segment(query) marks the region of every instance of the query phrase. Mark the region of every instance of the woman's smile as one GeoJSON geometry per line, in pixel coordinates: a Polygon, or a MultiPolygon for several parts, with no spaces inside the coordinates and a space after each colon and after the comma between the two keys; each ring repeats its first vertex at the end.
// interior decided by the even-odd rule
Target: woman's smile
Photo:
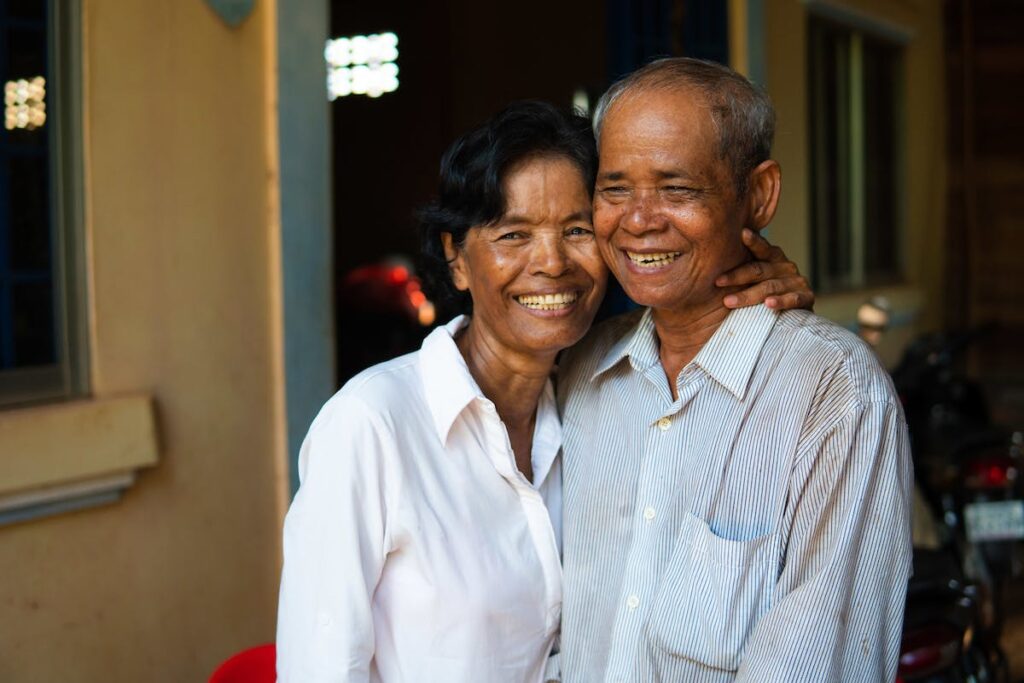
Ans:
{"type": "Polygon", "coordinates": [[[574,290],[554,293],[540,294],[525,294],[514,297],[519,304],[532,311],[561,313],[569,311],[579,298],[579,292],[574,290]]]}

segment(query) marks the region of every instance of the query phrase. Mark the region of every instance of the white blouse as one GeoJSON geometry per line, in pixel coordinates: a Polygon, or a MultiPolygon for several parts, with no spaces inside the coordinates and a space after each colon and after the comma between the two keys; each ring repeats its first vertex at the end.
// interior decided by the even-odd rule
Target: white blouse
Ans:
{"type": "Polygon", "coordinates": [[[419,351],[370,368],[348,382],[325,406],[312,424],[299,455],[300,488],[286,517],[277,638],[278,679],[281,683],[402,682],[538,683],[558,628],[562,601],[560,555],[561,477],[558,456],[562,434],[549,381],[538,407],[532,454],[533,484],[518,471],[508,436],[492,402],[481,393],[452,338],[469,320],[460,317],[429,334],[419,351]]]}

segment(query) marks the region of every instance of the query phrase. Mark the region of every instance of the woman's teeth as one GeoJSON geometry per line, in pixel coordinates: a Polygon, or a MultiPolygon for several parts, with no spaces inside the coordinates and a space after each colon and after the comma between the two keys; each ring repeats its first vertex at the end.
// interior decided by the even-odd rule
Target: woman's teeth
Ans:
{"type": "Polygon", "coordinates": [[[641,254],[627,251],[626,253],[629,259],[635,264],[643,268],[655,268],[667,265],[674,261],[680,254],[680,252],[650,253],[641,254]]]}
{"type": "Polygon", "coordinates": [[[530,309],[551,311],[565,308],[576,301],[578,297],[578,293],[573,292],[565,293],[538,295],[522,295],[515,298],[522,305],[530,309]]]}

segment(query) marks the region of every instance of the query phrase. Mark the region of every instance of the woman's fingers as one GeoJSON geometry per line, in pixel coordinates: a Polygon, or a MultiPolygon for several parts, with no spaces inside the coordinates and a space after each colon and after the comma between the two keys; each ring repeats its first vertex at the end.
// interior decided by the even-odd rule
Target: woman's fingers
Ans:
{"type": "Polygon", "coordinates": [[[724,287],[750,285],[769,280],[792,277],[799,274],[795,264],[787,260],[781,262],[757,260],[743,264],[728,272],[716,278],[716,286],[724,287]]]}
{"type": "Polygon", "coordinates": [[[800,308],[810,309],[814,302],[814,294],[804,277],[797,275],[761,281],[746,289],[726,296],[723,301],[727,308],[737,308],[755,305],[763,302],[770,308],[781,310],[800,308]]]}
{"type": "Polygon", "coordinates": [[[815,296],[808,282],[780,248],[771,244],[756,232],[744,228],[742,238],[755,260],[741,265],[715,279],[718,287],[747,287],[741,291],[726,296],[723,301],[727,308],[738,308],[763,303],[770,308],[781,310],[800,308],[813,310],[815,296]]]}
{"type": "Polygon", "coordinates": [[[741,265],[731,271],[723,274],[716,279],[716,286],[723,287],[748,285],[777,278],[783,278],[800,274],[797,266],[789,260],[781,248],[771,244],[759,234],[749,229],[743,229],[742,234],[742,240],[754,257],[753,261],[741,265]]]}
{"type": "Polygon", "coordinates": [[[814,300],[814,295],[813,291],[807,290],[806,292],[800,291],[774,296],[770,296],[766,298],[765,303],[767,307],[779,310],[800,309],[813,310],[814,300]]]}
{"type": "Polygon", "coordinates": [[[742,232],[741,236],[744,243],[751,252],[756,260],[765,261],[780,262],[788,260],[782,250],[778,247],[771,244],[762,236],[758,233],[746,227],[742,232]]]}

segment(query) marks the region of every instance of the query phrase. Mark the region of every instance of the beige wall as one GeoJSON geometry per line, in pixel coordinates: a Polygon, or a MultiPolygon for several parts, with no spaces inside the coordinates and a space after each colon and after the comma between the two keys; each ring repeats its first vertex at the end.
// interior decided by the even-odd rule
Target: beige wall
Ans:
{"type": "Polygon", "coordinates": [[[160,459],[117,504],[0,529],[0,679],[6,683],[26,681],[200,681],[231,651],[273,639],[278,575],[279,527],[285,493],[281,398],[274,102],[274,1],[260,0],[253,15],[238,29],[230,29],[201,1],[83,0],[87,227],[90,273],[92,388],[97,397],[148,391],[153,396],[158,416],[160,459]]]}
{"type": "MultiPolygon", "coordinates": [[[[865,18],[901,29],[911,36],[906,46],[905,98],[906,144],[906,232],[904,245],[906,286],[878,290],[891,297],[900,316],[915,315],[916,326],[892,330],[883,354],[890,363],[898,357],[899,346],[917,330],[941,327],[943,281],[942,250],[945,226],[946,196],[945,109],[942,3],[931,0],[764,0],[765,16],[764,34],[767,87],[777,107],[778,119],[775,153],[783,168],[783,197],[770,234],[807,274],[810,270],[810,197],[807,83],[807,14],[815,4],[849,9],[865,18]]],[[[820,297],[817,311],[844,324],[854,319],[856,307],[873,291],[820,297]]]]}

